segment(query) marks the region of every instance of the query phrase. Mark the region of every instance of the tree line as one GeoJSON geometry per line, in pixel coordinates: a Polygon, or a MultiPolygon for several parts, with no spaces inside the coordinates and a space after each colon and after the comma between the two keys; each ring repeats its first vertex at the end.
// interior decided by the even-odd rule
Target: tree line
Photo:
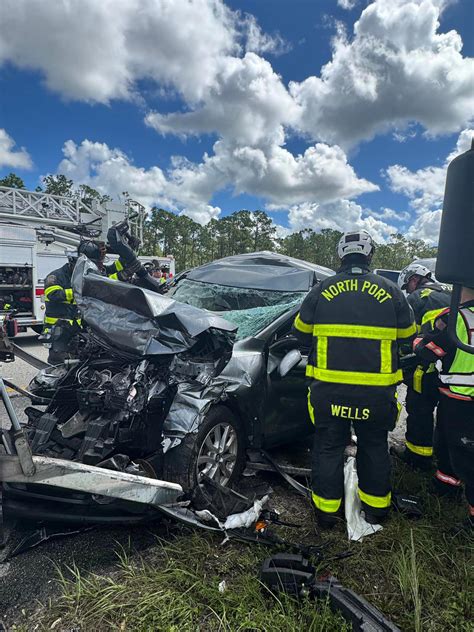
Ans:
{"type": "MultiPolygon", "coordinates": [[[[241,210],[219,219],[212,219],[203,226],[184,214],[179,215],[164,209],[153,207],[144,222],[143,242],[139,254],[154,255],[173,255],[176,261],[176,271],[182,271],[227,256],[264,250],[269,250],[301,259],[334,269],[338,268],[337,245],[343,232],[327,228],[317,232],[308,227],[284,237],[278,236],[277,229],[266,212],[261,210],[241,210]]],[[[416,258],[435,257],[438,249],[419,239],[408,239],[400,234],[394,234],[386,244],[377,244],[373,262],[373,267],[399,270],[416,258]]],[[[111,198],[86,185],[75,186],[64,174],[46,176],[38,190],[51,194],[70,196],[77,195],[86,203],[96,200],[106,204],[111,198]]],[[[0,180],[0,186],[13,186],[17,188],[25,188],[23,181],[13,173],[0,180]]],[[[125,190],[122,195],[126,199],[129,195],[125,190]]]]}

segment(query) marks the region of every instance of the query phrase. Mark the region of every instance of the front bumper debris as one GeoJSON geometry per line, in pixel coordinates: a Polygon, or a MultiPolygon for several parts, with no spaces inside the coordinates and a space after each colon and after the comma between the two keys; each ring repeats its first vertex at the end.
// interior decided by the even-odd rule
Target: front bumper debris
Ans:
{"type": "Polygon", "coordinates": [[[26,476],[23,472],[18,455],[0,455],[0,481],[8,483],[32,483],[70,489],[76,491],[93,493],[99,495],[158,507],[176,504],[183,493],[181,486],[177,484],[127,473],[97,467],[81,463],[41,456],[33,456],[35,471],[32,475],[26,476]]]}

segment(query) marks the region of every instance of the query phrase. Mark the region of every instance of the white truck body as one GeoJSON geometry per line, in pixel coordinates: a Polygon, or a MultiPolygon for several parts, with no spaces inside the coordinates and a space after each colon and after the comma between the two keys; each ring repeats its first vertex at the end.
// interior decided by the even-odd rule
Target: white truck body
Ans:
{"type": "MultiPolygon", "coordinates": [[[[37,240],[37,233],[35,228],[24,226],[16,226],[0,223],[0,314],[5,311],[3,307],[6,303],[11,304],[10,297],[14,299],[22,298],[25,302],[25,309],[21,308],[17,313],[15,317],[20,331],[25,331],[27,327],[34,327],[38,333],[41,329],[43,323],[45,311],[44,296],[44,283],[46,278],[52,271],[61,267],[67,262],[66,251],[65,247],[55,243],[47,245],[37,240]],[[28,279],[25,283],[5,283],[5,278],[13,274],[20,274],[28,279]]],[[[170,268],[171,275],[175,275],[175,260],[171,257],[145,256],[138,256],[139,260],[143,263],[157,260],[162,264],[166,263],[170,268]]],[[[119,257],[110,254],[107,258],[109,262],[119,257]]],[[[18,302],[12,305],[15,309],[18,302]]]]}

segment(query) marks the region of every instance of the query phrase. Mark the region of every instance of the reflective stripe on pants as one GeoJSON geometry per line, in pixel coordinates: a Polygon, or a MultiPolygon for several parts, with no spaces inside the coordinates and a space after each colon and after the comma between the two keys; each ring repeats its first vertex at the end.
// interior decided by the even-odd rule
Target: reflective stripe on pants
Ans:
{"type": "Polygon", "coordinates": [[[312,500],[316,508],[321,511],[325,513],[334,513],[338,511],[341,505],[342,498],[336,499],[326,499],[319,496],[313,492],[312,495],[312,500]]]}
{"type": "Polygon", "coordinates": [[[389,508],[391,503],[391,492],[390,492],[384,496],[376,496],[365,492],[358,488],[358,494],[361,501],[372,508],[378,509],[382,509],[389,508]]]}
{"type": "Polygon", "coordinates": [[[419,446],[412,443],[407,440],[405,443],[408,450],[413,453],[419,456],[426,457],[432,457],[433,453],[433,448],[430,446],[419,446]]]}

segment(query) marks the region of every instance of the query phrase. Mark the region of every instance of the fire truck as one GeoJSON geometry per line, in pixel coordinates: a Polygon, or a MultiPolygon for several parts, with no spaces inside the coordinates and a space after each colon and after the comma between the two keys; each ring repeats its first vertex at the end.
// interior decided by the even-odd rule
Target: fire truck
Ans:
{"type": "MultiPolygon", "coordinates": [[[[114,204],[109,202],[105,205],[94,202],[88,204],[78,198],[57,196],[43,193],[5,187],[0,187],[0,315],[8,310],[15,310],[15,334],[30,327],[40,334],[44,317],[44,280],[51,271],[60,267],[67,261],[66,251],[76,249],[82,238],[93,238],[105,240],[108,228],[128,217],[134,233],[142,239],[145,208],[137,202],[129,200],[124,204],[114,204]]],[[[159,257],[139,256],[142,263],[157,262],[168,265],[171,277],[175,272],[175,262],[173,256],[159,257]]],[[[110,260],[116,258],[111,254],[110,260]]]]}

